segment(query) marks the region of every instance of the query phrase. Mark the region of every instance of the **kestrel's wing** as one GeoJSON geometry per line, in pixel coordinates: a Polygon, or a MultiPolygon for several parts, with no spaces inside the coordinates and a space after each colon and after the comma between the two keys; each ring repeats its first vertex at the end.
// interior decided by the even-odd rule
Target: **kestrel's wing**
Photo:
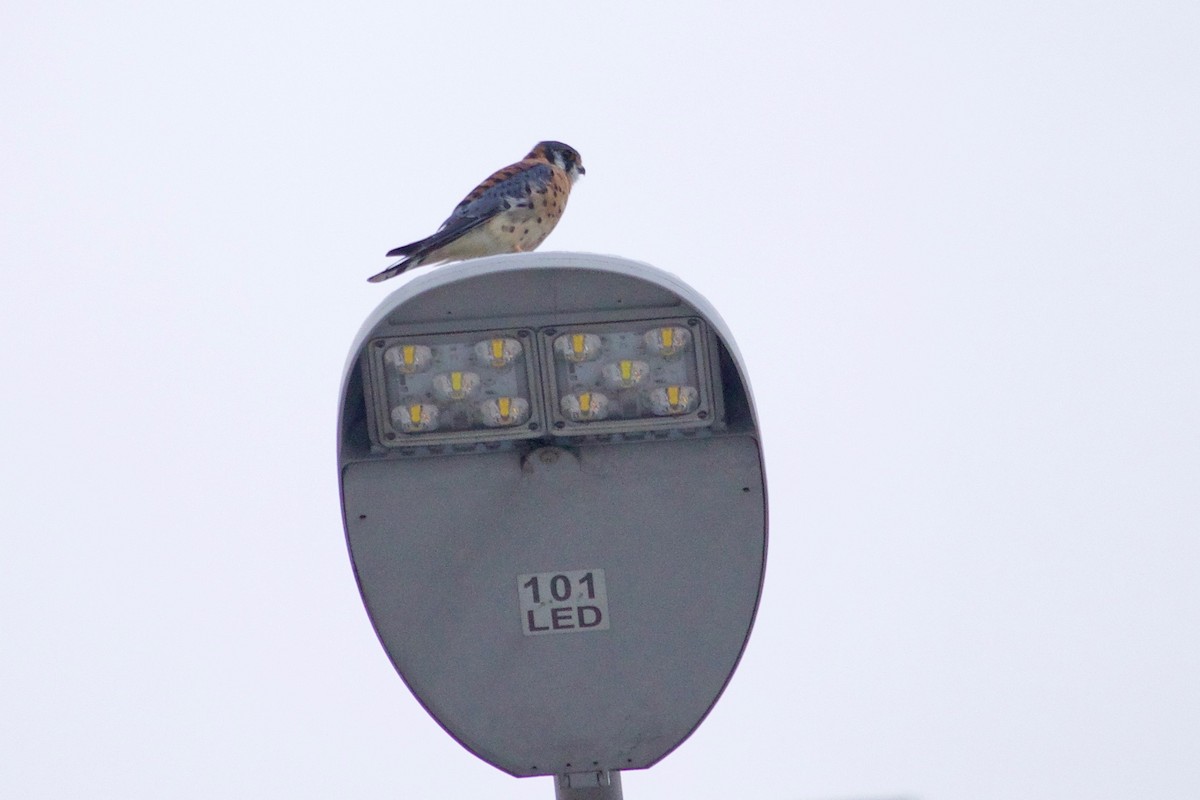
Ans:
{"type": "Polygon", "coordinates": [[[451,242],[503,212],[516,208],[533,208],[533,193],[551,185],[553,167],[544,162],[526,160],[502,168],[481,183],[458,204],[436,233],[425,239],[389,251],[387,256],[413,256],[432,252],[451,242]]]}
{"type": "Polygon", "coordinates": [[[499,170],[478,186],[461,201],[443,224],[442,229],[453,229],[465,225],[472,225],[478,220],[488,220],[499,214],[514,208],[533,208],[533,192],[546,189],[552,181],[552,166],[540,161],[522,161],[499,170]]]}

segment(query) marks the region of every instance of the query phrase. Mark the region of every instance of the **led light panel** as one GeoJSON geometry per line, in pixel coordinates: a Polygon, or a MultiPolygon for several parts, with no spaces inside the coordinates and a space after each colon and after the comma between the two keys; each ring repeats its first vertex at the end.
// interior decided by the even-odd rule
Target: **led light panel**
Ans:
{"type": "Polygon", "coordinates": [[[388,337],[371,341],[370,375],[375,403],[375,440],[384,447],[407,447],[448,442],[470,442],[536,436],[544,431],[537,395],[539,389],[535,374],[536,356],[531,351],[534,341],[527,331],[488,331],[440,336],[388,337]]]}
{"type": "Polygon", "coordinates": [[[703,426],[712,424],[711,379],[707,350],[707,336],[703,321],[693,318],[621,323],[608,323],[544,329],[538,332],[543,343],[545,378],[552,395],[547,413],[555,434],[585,434],[703,426]]]}

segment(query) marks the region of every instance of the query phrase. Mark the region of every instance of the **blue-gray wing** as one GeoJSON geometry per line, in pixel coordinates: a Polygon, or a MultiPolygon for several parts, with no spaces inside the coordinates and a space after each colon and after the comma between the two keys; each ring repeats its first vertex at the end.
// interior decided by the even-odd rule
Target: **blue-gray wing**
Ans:
{"type": "Polygon", "coordinates": [[[551,165],[540,161],[521,161],[499,170],[480,184],[458,204],[439,230],[459,232],[476,227],[500,213],[516,208],[533,208],[533,194],[544,190],[551,185],[553,174],[551,165]]]}

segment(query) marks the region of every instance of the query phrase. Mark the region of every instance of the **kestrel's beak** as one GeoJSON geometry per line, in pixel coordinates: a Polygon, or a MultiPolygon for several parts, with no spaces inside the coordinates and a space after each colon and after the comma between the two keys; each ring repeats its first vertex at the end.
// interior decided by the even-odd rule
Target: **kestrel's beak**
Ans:
{"type": "Polygon", "coordinates": [[[576,171],[577,171],[579,175],[585,175],[586,171],[584,167],[580,164],[576,166],[576,171]]]}

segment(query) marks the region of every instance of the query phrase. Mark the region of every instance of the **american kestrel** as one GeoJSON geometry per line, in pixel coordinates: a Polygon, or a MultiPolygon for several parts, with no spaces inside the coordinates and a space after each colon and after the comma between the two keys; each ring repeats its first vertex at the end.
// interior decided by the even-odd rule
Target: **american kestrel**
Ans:
{"type": "Polygon", "coordinates": [[[538,143],[523,160],[498,170],[481,183],[460,202],[436,233],[424,239],[393,249],[386,254],[390,257],[403,256],[401,260],[367,280],[380,283],[416,266],[503,253],[533,251],[549,235],[562,215],[572,186],[585,172],[579,153],[568,145],[555,141],[544,141],[538,143]]]}

